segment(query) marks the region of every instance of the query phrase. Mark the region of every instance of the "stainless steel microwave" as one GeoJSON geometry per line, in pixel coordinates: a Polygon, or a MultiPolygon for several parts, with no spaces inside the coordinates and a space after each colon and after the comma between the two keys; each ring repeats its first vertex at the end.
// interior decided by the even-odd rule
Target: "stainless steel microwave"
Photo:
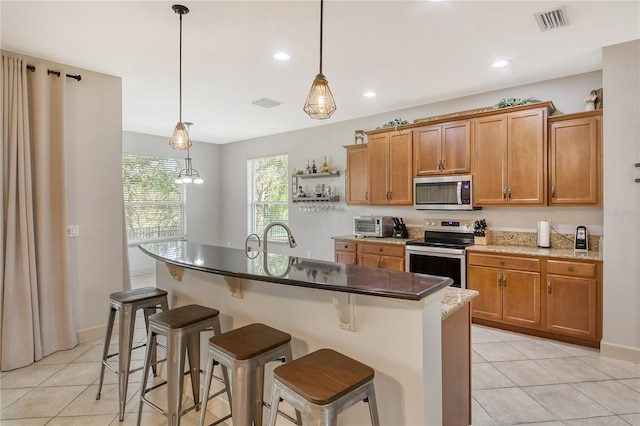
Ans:
{"type": "Polygon", "coordinates": [[[455,176],[443,176],[414,178],[414,205],[417,210],[474,210],[479,208],[473,208],[473,181],[471,175],[457,175],[455,176]]]}
{"type": "Polygon", "coordinates": [[[358,237],[387,237],[393,235],[393,218],[389,216],[353,216],[353,234],[358,237]]]}

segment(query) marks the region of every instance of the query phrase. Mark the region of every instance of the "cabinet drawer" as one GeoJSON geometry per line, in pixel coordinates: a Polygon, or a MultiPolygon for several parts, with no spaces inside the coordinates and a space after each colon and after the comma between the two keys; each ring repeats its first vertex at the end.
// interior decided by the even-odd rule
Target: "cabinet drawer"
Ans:
{"type": "Polygon", "coordinates": [[[359,246],[359,253],[366,254],[375,254],[383,256],[404,257],[405,249],[405,245],[396,245],[374,244],[362,244],[362,242],[359,246]]]}
{"type": "Polygon", "coordinates": [[[356,253],[356,242],[352,242],[342,241],[336,240],[334,243],[334,251],[352,252],[356,253]]]}
{"type": "Polygon", "coordinates": [[[498,268],[513,269],[523,271],[540,272],[540,259],[504,256],[489,255],[473,253],[468,253],[468,262],[470,265],[485,266],[498,268]]]}
{"type": "Polygon", "coordinates": [[[596,263],[584,263],[567,261],[549,260],[547,262],[547,273],[571,276],[591,278],[596,276],[596,263]]]}

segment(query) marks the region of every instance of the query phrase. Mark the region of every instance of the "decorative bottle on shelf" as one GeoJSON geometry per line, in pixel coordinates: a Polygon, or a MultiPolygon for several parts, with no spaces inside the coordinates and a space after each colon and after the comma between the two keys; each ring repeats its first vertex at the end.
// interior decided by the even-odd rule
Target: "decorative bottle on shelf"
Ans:
{"type": "Polygon", "coordinates": [[[312,173],[317,173],[317,168],[315,163],[315,159],[313,159],[312,169],[312,173]]]}
{"type": "Polygon", "coordinates": [[[308,163],[306,169],[306,173],[309,174],[310,174],[312,169],[311,168],[310,163],[309,165],[309,160],[308,158],[308,163]]]}
{"type": "Polygon", "coordinates": [[[324,162],[320,170],[320,173],[327,173],[329,172],[329,168],[328,164],[326,160],[326,155],[324,158],[324,162]]]}

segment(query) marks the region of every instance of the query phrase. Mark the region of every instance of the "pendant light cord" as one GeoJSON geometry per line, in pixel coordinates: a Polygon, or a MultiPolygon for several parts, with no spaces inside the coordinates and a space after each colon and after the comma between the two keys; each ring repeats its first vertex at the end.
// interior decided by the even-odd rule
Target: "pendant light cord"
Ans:
{"type": "Polygon", "coordinates": [[[322,74],[322,70],[323,52],[323,4],[324,0],[321,0],[321,6],[320,27],[320,74],[322,74]]]}
{"type": "Polygon", "coordinates": [[[179,96],[180,100],[179,111],[179,121],[182,122],[182,14],[179,14],[180,23],[180,27],[179,50],[179,96]]]}

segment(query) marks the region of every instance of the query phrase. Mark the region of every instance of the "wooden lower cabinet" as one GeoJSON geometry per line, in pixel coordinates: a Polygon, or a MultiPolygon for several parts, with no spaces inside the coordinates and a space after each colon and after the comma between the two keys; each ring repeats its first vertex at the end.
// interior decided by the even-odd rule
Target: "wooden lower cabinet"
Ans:
{"type": "Polygon", "coordinates": [[[374,268],[401,271],[405,270],[405,245],[381,243],[357,242],[342,240],[335,240],[334,247],[335,261],[339,263],[354,264],[374,268]]]}
{"type": "Polygon", "coordinates": [[[548,260],[547,291],[546,330],[591,339],[596,339],[599,333],[598,328],[598,304],[597,265],[593,263],[583,263],[548,260]]]}
{"type": "Polygon", "coordinates": [[[474,322],[477,323],[598,348],[602,333],[602,292],[601,261],[578,261],[559,259],[487,254],[469,252],[467,258],[467,288],[479,291],[480,295],[471,302],[471,314],[474,322]]]}
{"type": "Polygon", "coordinates": [[[472,313],[476,317],[508,323],[524,327],[539,328],[541,324],[540,303],[540,263],[539,259],[506,258],[502,256],[470,255],[467,276],[467,288],[479,291],[481,295],[472,301],[472,313]],[[478,266],[487,264],[492,265],[496,263],[508,265],[510,263],[530,263],[529,268],[534,271],[524,271],[483,266],[478,266]]]}

